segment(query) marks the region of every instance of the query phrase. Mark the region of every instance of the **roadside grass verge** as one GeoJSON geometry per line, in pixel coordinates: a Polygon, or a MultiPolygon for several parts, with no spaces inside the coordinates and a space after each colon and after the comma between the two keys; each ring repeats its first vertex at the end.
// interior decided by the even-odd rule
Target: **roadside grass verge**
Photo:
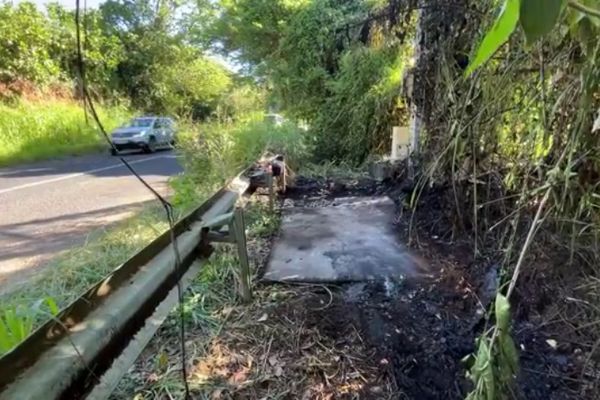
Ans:
{"type": "MultiPolygon", "coordinates": [[[[16,163],[40,160],[60,156],[81,154],[102,149],[105,145],[95,125],[91,119],[87,123],[81,104],[72,101],[60,100],[53,101],[21,101],[14,105],[0,104],[0,166],[12,165],[16,163]]],[[[126,108],[114,106],[109,107],[99,106],[98,113],[106,128],[111,130],[129,118],[130,113],[126,108]]]]}
{"type": "Polygon", "coordinates": [[[293,170],[310,158],[311,148],[305,135],[296,125],[289,123],[278,126],[264,122],[258,119],[251,119],[238,124],[226,123],[212,123],[188,128],[183,130],[179,136],[180,150],[183,157],[183,165],[186,172],[185,177],[188,181],[196,183],[203,182],[213,182],[216,186],[223,182],[228,177],[246,167],[256,160],[265,152],[280,153],[286,155],[286,161],[293,170]]]}
{"type": "Polygon", "coordinates": [[[61,308],[67,305],[142,248],[168,228],[161,206],[153,205],[143,209],[140,213],[104,230],[92,233],[84,245],[67,251],[55,259],[41,272],[29,281],[10,292],[0,296],[0,356],[22,341],[36,328],[49,318],[50,314],[56,314],[56,308],[61,308]]]}
{"type": "MultiPolygon", "coordinates": [[[[242,305],[235,293],[235,277],[238,266],[238,261],[235,247],[230,245],[216,245],[215,252],[203,266],[199,274],[187,290],[183,307],[187,333],[186,348],[189,364],[211,356],[213,340],[222,332],[231,317],[253,305],[242,305]]],[[[181,365],[179,337],[178,333],[180,312],[175,308],[168,317],[134,366],[119,384],[111,399],[132,398],[136,399],[163,398],[182,398],[184,390],[180,370],[181,365]]],[[[256,273],[267,257],[270,240],[279,228],[280,218],[278,213],[270,213],[267,202],[254,199],[245,206],[246,232],[254,287],[256,279],[256,273]]],[[[194,374],[189,381],[192,391],[202,398],[211,398],[213,385],[216,390],[220,384],[206,382],[205,377],[194,374]]],[[[255,287],[253,304],[265,302],[266,292],[255,287]]]]}
{"type": "MultiPolygon", "coordinates": [[[[92,233],[85,244],[62,254],[30,281],[0,298],[0,356],[19,343],[34,329],[49,318],[51,311],[48,302],[61,308],[67,305],[121,264],[168,228],[163,209],[156,205],[147,207],[140,213],[102,231],[92,233]]],[[[291,127],[279,128],[255,123],[241,125],[207,125],[208,135],[203,134],[205,127],[194,127],[181,137],[179,150],[187,173],[170,180],[175,192],[171,200],[180,216],[194,206],[199,204],[242,168],[257,158],[265,147],[284,150],[286,145],[299,146],[302,138],[291,127]],[[197,145],[202,141],[213,144],[209,153],[202,153],[197,145]],[[222,148],[214,143],[227,143],[222,148]],[[286,140],[280,139],[285,134],[286,140]]]]}

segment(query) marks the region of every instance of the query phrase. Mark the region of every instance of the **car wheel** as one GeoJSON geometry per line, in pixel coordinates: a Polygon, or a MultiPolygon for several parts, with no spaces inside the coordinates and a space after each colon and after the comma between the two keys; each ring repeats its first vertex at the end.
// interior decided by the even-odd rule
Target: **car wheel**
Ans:
{"type": "Polygon", "coordinates": [[[110,152],[111,155],[114,156],[118,155],[119,154],[117,148],[113,147],[111,147],[110,152]]]}
{"type": "Polygon", "coordinates": [[[157,146],[156,139],[153,137],[151,137],[148,142],[144,149],[144,152],[148,153],[152,153],[156,151],[156,144],[157,146]]]}

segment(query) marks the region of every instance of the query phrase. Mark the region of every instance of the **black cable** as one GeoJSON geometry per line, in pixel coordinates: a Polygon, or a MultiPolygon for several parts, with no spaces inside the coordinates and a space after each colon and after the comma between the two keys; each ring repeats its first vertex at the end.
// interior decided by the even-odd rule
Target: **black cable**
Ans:
{"type": "MultiPolygon", "coordinates": [[[[87,0],[84,0],[83,17],[83,26],[84,36],[83,49],[82,54],[85,54],[88,48],[88,23],[87,4],[87,0]]],[[[82,105],[83,104],[85,118],[86,126],[89,125],[89,120],[87,106],[84,94],[83,99],[82,105]]]]}
{"type": "MultiPolygon", "coordinates": [[[[118,157],[125,166],[158,200],[164,208],[167,218],[169,226],[170,239],[175,255],[175,274],[177,285],[180,320],[179,328],[181,351],[182,376],[185,392],[185,399],[191,399],[187,376],[185,339],[184,302],[183,291],[181,285],[181,259],[177,243],[177,239],[174,231],[175,219],[172,205],[152,187],[149,183],[145,181],[123,157],[118,157]]],[[[77,60],[82,89],[84,96],[84,104],[88,105],[92,116],[106,141],[113,150],[117,150],[100,120],[97,113],[91,97],[88,92],[85,77],[85,69],[82,51],[80,25],[80,0],[76,0],[75,20],[76,30],[77,54],[77,60]]]]}

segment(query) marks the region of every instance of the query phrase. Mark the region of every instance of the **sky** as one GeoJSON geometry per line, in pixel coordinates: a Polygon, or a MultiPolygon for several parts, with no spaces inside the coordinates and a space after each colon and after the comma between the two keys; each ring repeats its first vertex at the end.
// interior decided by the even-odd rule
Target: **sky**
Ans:
{"type": "MultiPolygon", "coordinates": [[[[56,2],[68,8],[75,8],[76,0],[26,0],[31,2],[32,2],[38,6],[44,7],[46,3],[56,2]]],[[[105,0],[87,0],[87,8],[97,8],[99,4],[100,4],[105,0]]],[[[25,1],[25,0],[13,0],[14,3],[19,3],[25,1]]],[[[82,8],[85,0],[80,0],[82,8]]]]}

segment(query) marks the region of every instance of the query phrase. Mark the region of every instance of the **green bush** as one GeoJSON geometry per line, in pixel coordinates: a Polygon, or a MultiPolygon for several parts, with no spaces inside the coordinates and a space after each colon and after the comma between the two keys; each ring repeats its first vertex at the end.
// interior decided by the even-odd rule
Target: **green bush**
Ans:
{"type": "MultiPolygon", "coordinates": [[[[38,160],[68,154],[77,154],[101,149],[105,144],[92,119],[87,122],[81,104],[63,101],[51,102],[21,102],[14,106],[0,104],[0,165],[8,165],[16,162],[38,160]]],[[[112,129],[125,121],[131,115],[124,107],[97,107],[100,117],[106,129],[112,129]]]]}
{"type": "Polygon", "coordinates": [[[379,48],[359,46],[347,52],[341,57],[339,71],[334,79],[330,79],[328,86],[330,93],[312,122],[316,140],[317,156],[323,160],[346,161],[353,163],[359,163],[365,160],[370,153],[387,153],[391,145],[390,141],[392,126],[407,124],[407,110],[403,100],[399,97],[403,71],[406,63],[406,51],[398,46],[379,48]]]}

